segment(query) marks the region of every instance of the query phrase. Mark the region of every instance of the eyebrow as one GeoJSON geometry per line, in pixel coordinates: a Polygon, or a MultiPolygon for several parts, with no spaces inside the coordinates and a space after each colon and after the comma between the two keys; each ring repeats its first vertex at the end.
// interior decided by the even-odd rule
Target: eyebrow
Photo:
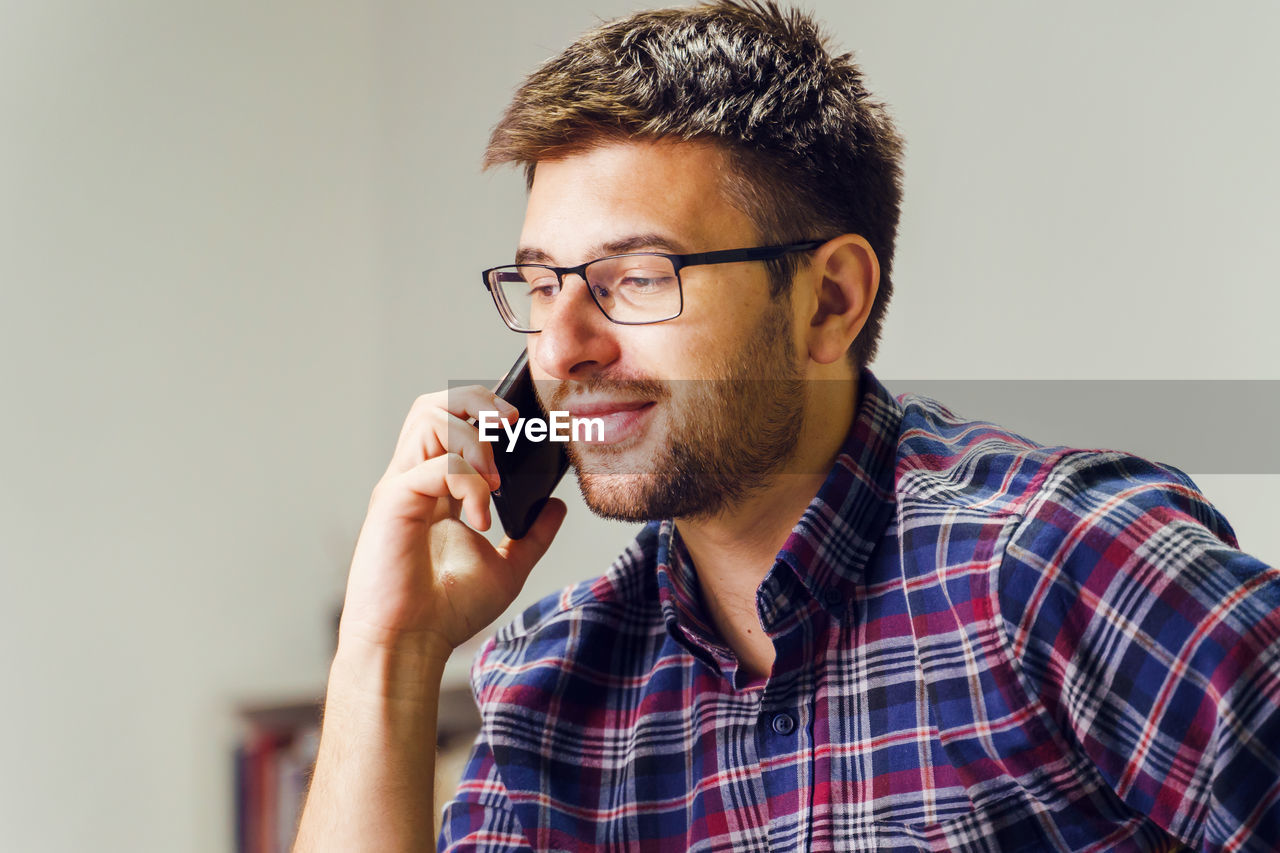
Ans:
{"type": "MultiPolygon", "coordinates": [[[[645,250],[656,250],[667,253],[678,254],[685,253],[685,248],[674,239],[655,233],[633,235],[593,246],[587,254],[591,260],[613,255],[645,250]]],[[[545,251],[536,247],[525,246],[517,250],[514,263],[537,263],[554,265],[552,256],[545,251]]]]}

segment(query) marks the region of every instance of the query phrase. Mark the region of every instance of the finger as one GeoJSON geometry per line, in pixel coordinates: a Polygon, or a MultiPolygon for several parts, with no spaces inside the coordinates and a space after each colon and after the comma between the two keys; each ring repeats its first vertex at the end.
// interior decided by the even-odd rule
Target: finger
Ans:
{"type": "Polygon", "coordinates": [[[497,411],[503,419],[519,417],[517,409],[509,403],[496,395],[492,390],[478,385],[453,388],[427,396],[435,398],[442,394],[444,399],[436,403],[436,408],[442,408],[461,419],[478,418],[483,411],[497,411]]]}
{"type": "Polygon", "coordinates": [[[479,530],[487,530],[491,522],[489,511],[489,491],[486,479],[472,468],[466,460],[455,454],[446,454],[422,462],[392,479],[399,482],[410,492],[421,496],[438,499],[454,499],[461,502],[463,512],[471,526],[479,530]]]}
{"type": "MultiPolygon", "coordinates": [[[[429,445],[442,447],[445,452],[458,454],[464,458],[473,469],[486,477],[491,490],[500,487],[500,477],[494,459],[493,443],[483,440],[482,432],[475,426],[443,410],[437,410],[437,416],[433,423],[433,435],[429,445]]],[[[501,441],[502,429],[497,429],[497,438],[501,441]]],[[[495,436],[492,428],[487,431],[490,437],[495,436]]]]}
{"type": "MultiPolygon", "coordinates": [[[[485,413],[497,412],[500,420],[513,420],[519,416],[516,409],[481,386],[467,386],[417,397],[402,427],[388,470],[389,474],[400,474],[424,460],[455,449],[449,446],[448,431],[444,426],[450,416],[462,423],[468,418],[478,418],[485,413]]],[[[483,456],[472,455],[471,460],[478,470],[485,470],[483,456]]]]}
{"type": "MultiPolygon", "coordinates": [[[[500,477],[494,460],[492,443],[482,440],[481,433],[476,427],[462,420],[443,409],[433,409],[421,423],[422,431],[405,439],[392,461],[393,474],[406,471],[428,459],[448,453],[456,454],[466,460],[469,466],[466,472],[477,471],[486,478],[490,491],[500,486],[500,477]]],[[[491,438],[494,434],[491,428],[488,433],[491,438]]],[[[503,431],[498,430],[499,438],[503,431]]]]}
{"type": "Polygon", "coordinates": [[[538,560],[544,555],[562,524],[567,512],[567,506],[557,498],[550,498],[544,506],[538,517],[523,538],[515,540],[505,537],[496,550],[504,556],[522,583],[538,560]]]}

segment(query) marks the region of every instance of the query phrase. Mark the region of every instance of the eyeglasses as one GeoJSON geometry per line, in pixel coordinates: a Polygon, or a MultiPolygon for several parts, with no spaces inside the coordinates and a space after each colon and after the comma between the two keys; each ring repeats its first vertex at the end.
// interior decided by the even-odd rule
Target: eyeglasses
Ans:
{"type": "Polygon", "coordinates": [[[523,264],[500,266],[482,271],[483,279],[504,322],[513,332],[532,333],[540,331],[564,284],[564,277],[572,274],[583,278],[596,305],[611,322],[626,325],[652,324],[673,319],[681,314],[683,306],[681,269],[691,266],[770,260],[790,253],[811,251],[823,244],[819,239],[791,244],[715,251],[689,254],[631,253],[602,257],[574,267],[558,267],[542,264],[523,264]]]}

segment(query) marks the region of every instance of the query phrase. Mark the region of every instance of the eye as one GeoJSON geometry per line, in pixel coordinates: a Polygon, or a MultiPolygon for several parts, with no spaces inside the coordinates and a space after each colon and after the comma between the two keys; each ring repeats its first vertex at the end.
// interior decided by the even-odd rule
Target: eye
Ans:
{"type": "Polygon", "coordinates": [[[634,297],[642,297],[667,292],[676,285],[676,277],[668,270],[660,270],[644,268],[627,270],[617,283],[617,287],[628,295],[634,297]]]}
{"type": "Polygon", "coordinates": [[[523,271],[523,276],[526,283],[528,296],[537,299],[550,299],[557,295],[560,289],[560,283],[555,274],[547,270],[530,269],[523,271]]]}
{"type": "Polygon", "coordinates": [[[675,280],[673,276],[658,274],[630,274],[619,282],[618,286],[633,293],[639,295],[660,291],[673,285],[675,280]]]}
{"type": "Polygon", "coordinates": [[[678,289],[678,282],[674,268],[665,256],[641,253],[602,258],[588,266],[588,274],[593,294],[598,302],[615,301],[633,303],[648,302],[657,296],[670,294],[678,289]]]}

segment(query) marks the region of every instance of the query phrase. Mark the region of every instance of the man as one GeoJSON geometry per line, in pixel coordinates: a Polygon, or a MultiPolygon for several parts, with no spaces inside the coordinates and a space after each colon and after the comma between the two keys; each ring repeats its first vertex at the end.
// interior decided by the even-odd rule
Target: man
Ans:
{"type": "MultiPolygon", "coordinates": [[[[887,302],[899,201],[900,139],[847,56],[831,56],[809,19],[770,6],[723,4],[639,14],[591,32],[528,78],[493,134],[485,162],[525,164],[531,189],[515,264],[486,274],[507,325],[528,333],[528,358],[548,408],[606,421],[604,441],[574,444],[571,454],[587,505],[606,516],[652,521],[605,575],[542,601],[486,645],[472,674],[484,724],[459,792],[442,817],[441,849],[1266,850],[1280,849],[1280,574],[1236,550],[1231,530],[1182,473],[1124,454],[1041,447],[989,424],[963,423],[934,401],[891,397],[868,369],[887,302]]],[[[299,835],[298,850],[418,850],[430,845],[435,717],[441,671],[449,652],[504,611],[555,534],[566,510],[553,500],[525,538],[495,547],[465,524],[489,526],[488,492],[499,485],[490,448],[467,421],[489,410],[515,414],[483,387],[420,397],[408,415],[389,469],[375,489],[351,568],[316,772],[299,835]]]]}

